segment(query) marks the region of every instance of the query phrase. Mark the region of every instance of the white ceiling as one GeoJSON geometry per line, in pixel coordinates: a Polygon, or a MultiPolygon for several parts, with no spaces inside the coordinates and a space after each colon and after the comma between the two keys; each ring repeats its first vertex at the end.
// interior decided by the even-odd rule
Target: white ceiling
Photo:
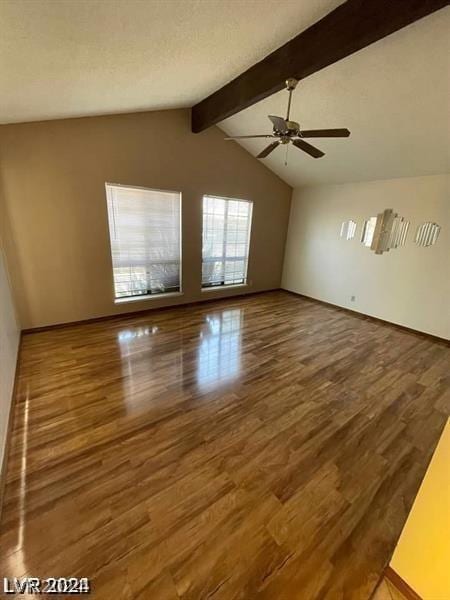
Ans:
{"type": "MultiPolygon", "coordinates": [[[[348,139],[308,140],[326,153],[322,159],[314,159],[293,147],[289,147],[288,166],[284,166],[285,147],[278,148],[263,162],[293,187],[322,183],[337,183],[445,173],[449,170],[450,134],[449,55],[450,9],[443,9],[330,66],[300,82],[294,95],[291,115],[304,129],[339,127],[348,127],[352,134],[348,139]]],[[[285,116],[287,96],[286,92],[280,92],[222,122],[220,126],[228,135],[239,135],[271,132],[271,124],[267,118],[268,114],[285,116]]],[[[271,140],[251,140],[240,144],[256,156],[271,140]]]]}
{"type": "MultiPolygon", "coordinates": [[[[0,0],[0,123],[14,122],[192,106],[339,5],[341,0],[0,0]]],[[[327,153],[324,158],[315,160],[294,148],[289,148],[288,167],[284,166],[284,148],[276,151],[263,162],[292,186],[379,179],[447,172],[449,165],[449,87],[448,78],[450,9],[443,9],[300,82],[294,97],[292,115],[305,128],[348,127],[352,133],[349,139],[310,140],[327,153]]],[[[281,92],[220,123],[227,134],[269,133],[271,128],[266,114],[285,114],[286,92],[281,92]]],[[[264,147],[264,140],[241,143],[254,156],[264,147]]]]}
{"type": "Polygon", "coordinates": [[[339,5],[341,0],[0,0],[0,123],[15,122],[143,110],[189,107],[217,89],[339,5]]]}

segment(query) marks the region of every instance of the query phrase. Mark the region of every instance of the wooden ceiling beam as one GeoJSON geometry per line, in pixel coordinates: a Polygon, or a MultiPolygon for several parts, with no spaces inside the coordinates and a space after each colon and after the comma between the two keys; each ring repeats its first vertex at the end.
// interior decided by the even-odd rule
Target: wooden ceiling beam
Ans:
{"type": "Polygon", "coordinates": [[[300,80],[336,62],[447,5],[449,0],[348,0],[333,11],[224,86],[197,104],[192,109],[192,132],[198,133],[282,89],[288,76],[300,80]]]}

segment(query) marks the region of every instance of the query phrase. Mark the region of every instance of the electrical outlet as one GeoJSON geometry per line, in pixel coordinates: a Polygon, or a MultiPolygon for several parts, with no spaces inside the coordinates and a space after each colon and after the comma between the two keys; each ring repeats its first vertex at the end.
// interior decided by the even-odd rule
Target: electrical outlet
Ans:
{"type": "Polygon", "coordinates": [[[350,298],[351,302],[355,302],[356,298],[356,296],[352,295],[350,298]]]}

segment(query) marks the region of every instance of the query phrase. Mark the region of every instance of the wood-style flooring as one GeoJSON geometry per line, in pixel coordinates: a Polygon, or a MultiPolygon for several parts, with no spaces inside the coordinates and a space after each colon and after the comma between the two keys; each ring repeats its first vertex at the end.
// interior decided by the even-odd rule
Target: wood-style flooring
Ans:
{"type": "Polygon", "coordinates": [[[92,598],[114,600],[267,599],[271,600],[368,599],[390,557],[445,422],[450,400],[450,350],[444,343],[280,291],[41,332],[23,336],[14,423],[1,528],[0,576],[83,576],[91,578],[92,598]]]}

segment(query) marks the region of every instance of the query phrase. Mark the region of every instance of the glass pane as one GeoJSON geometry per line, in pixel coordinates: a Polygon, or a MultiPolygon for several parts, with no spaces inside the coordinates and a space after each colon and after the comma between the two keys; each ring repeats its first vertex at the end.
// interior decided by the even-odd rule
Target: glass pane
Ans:
{"type": "Polygon", "coordinates": [[[106,184],[114,285],[116,298],[172,291],[180,290],[180,247],[181,193],[169,192],[106,184]]]}
{"type": "Polygon", "coordinates": [[[203,243],[202,254],[203,258],[202,273],[202,286],[206,286],[244,283],[246,279],[248,258],[252,202],[235,199],[219,198],[206,195],[203,200],[203,243]]]}

